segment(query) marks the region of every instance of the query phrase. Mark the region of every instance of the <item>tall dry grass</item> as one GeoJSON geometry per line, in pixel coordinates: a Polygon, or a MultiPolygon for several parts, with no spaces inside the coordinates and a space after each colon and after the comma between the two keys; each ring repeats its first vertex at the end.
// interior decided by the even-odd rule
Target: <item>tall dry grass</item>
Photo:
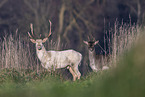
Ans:
{"type": "MultiPolygon", "coordinates": [[[[114,26],[115,27],[107,31],[106,32],[104,42],[105,45],[107,42],[108,49],[105,51],[109,53],[110,60],[109,65],[114,66],[116,66],[118,61],[122,58],[120,57],[126,54],[125,53],[131,49],[136,44],[143,33],[143,29],[145,29],[140,25],[135,25],[137,24],[132,25],[131,23],[129,24],[124,24],[122,21],[122,24],[120,24],[117,22],[115,22],[114,26]]],[[[106,61],[103,62],[107,63],[106,61]]]]}
{"type": "Polygon", "coordinates": [[[37,68],[38,70],[38,63],[34,57],[30,50],[30,44],[28,42],[21,40],[21,39],[20,35],[19,37],[15,37],[14,35],[10,34],[9,36],[5,35],[7,36],[4,36],[3,41],[1,39],[0,44],[1,44],[0,49],[0,69],[9,68],[14,68],[18,70],[25,69],[31,69],[33,70],[37,68]]]}
{"type": "MultiPolygon", "coordinates": [[[[0,47],[0,69],[9,68],[14,68],[18,70],[27,69],[31,69],[38,72],[44,70],[40,63],[40,62],[37,57],[35,50],[35,44],[32,43],[28,41],[22,40],[20,36],[18,35],[16,36],[11,34],[8,36],[4,36],[4,40],[2,41],[1,39],[0,44],[1,44],[0,47]],[[18,36],[20,37],[17,37],[18,36]]],[[[101,64],[106,65],[115,66],[117,62],[121,57],[121,56],[125,54],[126,51],[130,50],[133,46],[138,40],[142,34],[143,32],[143,27],[138,25],[126,24],[122,23],[122,24],[117,23],[119,22],[115,22],[114,27],[107,31],[106,31],[104,39],[104,44],[105,44],[102,52],[105,52],[105,56],[106,56],[101,63],[101,64]],[[107,57],[109,57],[109,63],[107,57]],[[107,48],[106,46],[107,44],[107,48]]],[[[44,44],[47,50],[62,50],[67,48],[67,46],[65,43],[64,45],[60,44],[60,40],[59,40],[55,42],[51,40],[48,43],[48,41],[44,44]]],[[[82,72],[86,72],[86,71],[81,68],[82,72]]],[[[86,62],[82,63],[84,64],[88,63],[86,62]]],[[[29,40],[28,38],[27,40],[29,40]]]]}
{"type": "MultiPolygon", "coordinates": [[[[29,37],[27,37],[24,41],[20,35],[15,35],[9,34],[11,35],[6,35],[3,37],[3,41],[1,38],[0,42],[1,46],[0,44],[0,71],[4,69],[4,70],[6,69],[13,70],[13,69],[20,72],[20,73],[25,74],[25,72],[30,71],[32,71],[29,73],[33,73],[40,74],[45,72],[45,74],[44,75],[48,73],[48,71],[44,68],[42,67],[40,62],[38,58],[37,59],[35,44],[34,44],[29,41],[29,37]]],[[[66,48],[66,45],[62,45],[58,42],[60,41],[55,42],[51,40],[49,41],[47,41],[44,45],[47,51],[48,50],[63,50],[61,49],[66,48]]],[[[59,70],[55,72],[49,72],[49,73],[54,75],[54,76],[58,74],[59,72],[59,74],[63,73],[63,74],[67,71],[63,69],[64,70],[59,70]]],[[[70,76],[70,74],[65,74],[66,76],[68,75],[70,76]]],[[[68,79],[69,77],[65,77],[65,79],[68,79]]],[[[61,78],[61,75],[60,76],[61,78]]]]}
{"type": "MultiPolygon", "coordinates": [[[[30,74],[22,75],[18,72],[14,70],[1,70],[1,69],[6,68],[15,68],[19,70],[24,69],[32,68],[34,70],[38,70],[38,72],[42,70],[40,65],[37,65],[37,59],[34,58],[34,54],[32,54],[36,52],[30,50],[35,48],[34,44],[29,43],[20,39],[22,37],[16,38],[12,35],[8,36],[5,36],[3,41],[0,41],[1,46],[0,46],[0,97],[19,97],[21,94],[21,97],[48,97],[48,95],[52,97],[63,97],[67,96],[72,97],[81,97],[79,96],[86,97],[90,96],[93,97],[119,97],[117,96],[124,97],[144,97],[145,93],[145,86],[144,88],[145,80],[144,74],[145,62],[145,58],[144,51],[145,53],[144,39],[139,43],[138,41],[143,34],[142,34],[145,30],[143,31],[142,27],[137,25],[130,25],[124,24],[120,25],[116,23],[115,24],[114,28],[110,30],[106,33],[105,42],[109,47],[105,52],[110,54],[111,58],[110,64],[117,65],[117,67],[107,71],[94,73],[93,72],[75,82],[65,81],[60,81],[60,77],[48,76],[44,79],[46,73],[40,73],[43,75],[39,76],[35,74],[30,74]],[[116,64],[121,57],[121,56],[127,54],[120,62],[119,60],[119,64],[116,64]],[[36,79],[42,79],[40,80],[34,80],[36,79]],[[31,45],[34,47],[32,49],[31,45]]],[[[53,49],[60,47],[57,42],[49,41],[48,44],[48,48],[53,49]],[[55,47],[49,47],[53,45],[55,47]]],[[[106,47],[102,48],[103,49],[106,47]]]]}

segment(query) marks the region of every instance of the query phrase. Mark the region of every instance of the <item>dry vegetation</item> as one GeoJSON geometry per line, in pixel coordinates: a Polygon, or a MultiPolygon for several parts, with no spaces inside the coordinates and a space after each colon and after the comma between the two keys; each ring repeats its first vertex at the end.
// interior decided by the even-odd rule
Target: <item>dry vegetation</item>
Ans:
{"type": "MultiPolygon", "coordinates": [[[[37,72],[38,74],[39,72],[45,70],[41,67],[40,63],[35,54],[35,45],[30,46],[30,45],[28,42],[24,41],[22,41],[20,35],[18,38],[17,32],[17,30],[15,35],[4,36],[4,40],[0,42],[2,44],[0,47],[0,65],[0,69],[6,69],[4,68],[10,69],[8,68],[12,69],[14,68],[19,71],[26,69],[29,69],[37,72]]],[[[105,45],[102,52],[105,52],[106,57],[107,56],[109,55],[110,59],[109,62],[105,58],[102,63],[103,64],[109,65],[110,67],[116,65],[116,63],[121,57],[123,55],[133,47],[138,40],[141,35],[142,35],[143,31],[143,27],[137,25],[125,24],[122,23],[121,25],[117,22],[115,22],[114,27],[115,28],[108,30],[110,31],[106,31],[106,35],[104,37],[104,43],[105,45]],[[106,46],[108,47],[105,47],[106,46]]],[[[50,40],[45,46],[46,48],[51,49],[58,50],[58,48],[64,49],[67,48],[66,45],[60,44],[58,40],[58,42],[53,42],[53,40],[50,40]]],[[[88,59],[86,55],[85,54],[84,59],[87,59],[82,63],[87,64],[88,64],[87,61],[88,59]]],[[[82,70],[84,69],[83,68],[80,70],[87,72],[89,71],[82,70]]],[[[84,52],[83,50],[80,52],[84,52]]]]}
{"type": "Polygon", "coordinates": [[[145,70],[145,52],[144,37],[145,27],[139,24],[145,24],[145,0],[75,0],[71,1],[67,0],[0,0],[0,39],[0,45],[0,97],[70,97],[89,97],[87,96],[96,97],[144,97],[145,93],[144,94],[145,88],[144,86],[145,82],[145,76],[144,78],[145,70]],[[53,25],[52,29],[53,33],[49,40],[44,44],[47,50],[51,49],[56,50],[61,50],[71,48],[81,52],[84,58],[80,67],[79,68],[83,76],[77,82],[72,82],[72,77],[66,69],[60,70],[53,72],[49,72],[42,67],[36,55],[35,49],[35,45],[30,43],[26,32],[29,31],[29,24],[33,23],[36,29],[34,29],[37,37],[42,33],[42,38],[48,34],[49,28],[48,20],[52,21],[53,25]],[[82,42],[88,35],[92,35],[101,42],[96,48],[97,53],[105,55],[110,57],[109,61],[108,63],[107,57],[100,63],[108,65],[111,69],[104,71],[100,71],[96,73],[90,72],[88,62],[88,58],[85,47],[82,42]],[[114,22],[117,17],[119,22],[114,22]],[[19,27],[19,31],[14,31],[19,27]],[[124,18],[124,22],[120,23],[124,18]],[[104,34],[104,40],[102,38],[104,34]],[[103,50],[98,50],[98,48],[103,50]],[[136,24],[132,24],[135,22],[136,24]]]}
{"type": "Polygon", "coordinates": [[[126,51],[127,52],[134,47],[135,43],[136,44],[143,33],[143,27],[138,25],[131,25],[131,23],[129,24],[123,24],[122,22],[121,26],[118,22],[115,22],[114,27],[114,29],[109,30],[106,35],[107,39],[106,38],[107,42],[105,43],[108,43],[108,47],[109,47],[107,51],[107,53],[108,51],[110,56],[111,54],[111,65],[116,65],[116,62],[120,60],[121,56],[125,55],[126,51]]]}
{"type": "MultiPolygon", "coordinates": [[[[102,97],[115,97],[118,95],[122,96],[129,95],[128,97],[137,97],[138,95],[142,96],[144,92],[141,91],[145,90],[142,86],[145,80],[143,76],[144,72],[142,69],[144,67],[143,62],[144,56],[140,53],[138,54],[138,49],[142,49],[139,51],[143,51],[142,45],[134,46],[138,44],[138,41],[144,32],[143,27],[137,25],[125,24],[120,25],[115,23],[114,29],[110,29],[107,33],[106,31],[105,42],[110,47],[105,51],[110,54],[111,58],[110,63],[104,61],[103,63],[107,64],[111,67],[113,66],[117,67],[106,71],[94,73],[87,73],[87,75],[82,77],[81,80],[72,83],[72,82],[57,74],[53,72],[51,73],[47,72],[46,70],[42,68],[39,62],[35,57],[35,50],[30,50],[30,44],[24,41],[21,41],[21,37],[17,38],[15,35],[5,36],[3,41],[0,42],[2,44],[0,47],[0,84],[1,82],[0,89],[0,96],[7,96],[16,97],[20,95],[23,97],[36,97],[41,96],[46,97],[49,95],[55,97],[74,96],[78,97],[83,94],[83,97],[87,97],[89,94],[93,97],[99,96],[102,97]],[[136,54],[138,58],[136,61],[131,61],[135,59],[136,54]],[[140,63],[140,65],[136,65],[136,62],[140,63]],[[136,90],[137,87],[140,91],[136,90]],[[141,58],[140,58],[139,54],[141,54],[141,58]],[[123,60],[124,61],[120,61],[120,59],[123,60]],[[138,84],[138,80],[139,82],[141,84],[138,84]],[[132,95],[135,94],[136,96],[132,95]]],[[[57,43],[49,41],[49,46],[52,45],[51,49],[57,49],[57,43]]],[[[64,47],[66,46],[62,46],[62,48],[64,47]]]]}

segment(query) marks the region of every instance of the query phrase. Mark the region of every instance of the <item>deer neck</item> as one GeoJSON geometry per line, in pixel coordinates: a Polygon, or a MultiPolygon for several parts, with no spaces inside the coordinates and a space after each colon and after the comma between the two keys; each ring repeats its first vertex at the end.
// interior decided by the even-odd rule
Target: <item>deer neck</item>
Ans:
{"type": "Polygon", "coordinates": [[[96,63],[96,58],[95,60],[96,56],[95,49],[93,51],[89,50],[89,57],[90,65],[95,65],[96,63]]]}
{"type": "Polygon", "coordinates": [[[41,50],[37,50],[36,48],[36,52],[39,59],[42,63],[46,60],[50,58],[51,54],[47,52],[44,46],[43,46],[41,50]]]}
{"type": "Polygon", "coordinates": [[[101,69],[102,67],[101,63],[101,59],[96,59],[97,57],[95,50],[95,48],[93,51],[89,50],[89,57],[90,65],[93,70],[93,71],[97,71],[101,69]]]}

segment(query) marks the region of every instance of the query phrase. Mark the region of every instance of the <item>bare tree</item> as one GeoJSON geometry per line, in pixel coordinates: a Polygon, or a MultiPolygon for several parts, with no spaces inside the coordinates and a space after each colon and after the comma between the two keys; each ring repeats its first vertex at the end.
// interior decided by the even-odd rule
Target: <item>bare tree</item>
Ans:
{"type": "MultiPolygon", "coordinates": [[[[92,34],[96,35],[96,32],[101,31],[103,26],[104,25],[100,25],[101,23],[99,25],[97,24],[101,21],[95,17],[102,15],[103,15],[102,11],[101,11],[104,5],[105,0],[101,3],[97,3],[101,0],[97,0],[97,2],[95,2],[95,0],[89,0],[91,1],[85,0],[82,2],[77,0],[71,1],[62,0],[62,2],[59,14],[59,33],[58,35],[62,37],[65,42],[69,44],[67,45],[73,45],[72,42],[72,41],[77,41],[77,44],[80,45],[83,39],[84,35],[83,34],[85,33],[90,34],[94,33],[92,34]],[[88,13],[92,10],[96,10],[96,12],[94,11],[90,14],[88,13]],[[95,6],[92,6],[92,4],[95,4],[95,6]],[[75,40],[74,39],[75,36],[75,40]]],[[[80,46],[78,47],[79,49],[80,47],[80,46]]],[[[102,19],[103,21],[103,16],[102,19]]],[[[77,46],[75,47],[77,48],[77,46]]],[[[75,44],[76,46],[76,43],[75,44]]]]}
{"type": "MultiPolygon", "coordinates": [[[[0,1],[0,8],[4,7],[2,6],[9,0],[4,0],[0,1]]],[[[0,17],[0,25],[3,21],[0,17]]]]}
{"type": "Polygon", "coordinates": [[[0,2],[0,9],[5,3],[9,0],[3,0],[1,1],[0,2]]]}
{"type": "Polygon", "coordinates": [[[51,3],[54,3],[50,0],[42,0],[44,1],[38,0],[24,0],[24,2],[28,8],[29,12],[29,13],[26,14],[26,16],[30,16],[31,18],[31,22],[35,22],[33,23],[36,29],[35,30],[38,35],[42,32],[44,32],[48,31],[49,27],[48,29],[49,24],[48,20],[54,15],[52,9],[50,8],[53,8],[51,3]]]}
{"type": "Polygon", "coordinates": [[[125,5],[126,4],[130,9],[130,13],[134,13],[137,17],[137,24],[141,24],[144,17],[145,11],[145,6],[144,8],[145,2],[144,0],[130,0],[132,1],[129,0],[125,1],[127,0],[123,1],[125,5]]]}

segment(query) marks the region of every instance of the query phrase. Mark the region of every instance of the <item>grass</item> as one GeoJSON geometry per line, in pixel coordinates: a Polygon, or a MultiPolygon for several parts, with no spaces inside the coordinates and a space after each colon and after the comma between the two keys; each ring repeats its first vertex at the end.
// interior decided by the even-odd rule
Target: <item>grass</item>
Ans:
{"type": "Polygon", "coordinates": [[[145,58],[144,51],[145,47],[143,42],[139,44],[130,51],[128,53],[121,61],[120,60],[117,67],[111,68],[111,70],[103,71],[96,73],[91,72],[86,76],[81,78],[81,80],[76,80],[78,81],[74,82],[67,80],[60,80],[59,76],[49,75],[46,76],[41,78],[29,80],[29,81],[23,80],[27,78],[24,76],[21,77],[20,74],[17,82],[14,76],[10,77],[13,75],[18,75],[14,69],[13,73],[11,72],[11,76],[9,76],[8,77],[8,82],[6,81],[0,84],[0,96],[3,97],[19,97],[17,96],[26,97],[50,97],[78,97],[82,96],[85,97],[89,97],[87,96],[94,97],[140,97],[144,97],[145,93],[144,94],[145,86],[144,88],[145,80],[145,76],[144,78],[145,69],[144,71],[145,65],[145,58]],[[13,80],[15,81],[10,81],[13,80]]]}
{"type": "MultiPolygon", "coordinates": [[[[120,24],[116,21],[114,24],[114,28],[112,30],[112,28],[107,31],[106,32],[104,39],[104,48],[106,52],[105,53],[109,54],[109,55],[111,59],[109,63],[109,65],[111,64],[112,66],[116,66],[117,64],[116,62],[120,60],[124,54],[132,49],[133,46],[134,48],[134,46],[138,41],[143,34],[144,33],[143,29],[145,29],[141,26],[133,24],[135,25],[130,24],[132,23],[128,24],[124,24],[122,21],[122,24],[120,24]],[[108,49],[107,50],[105,45],[107,45],[108,49]]],[[[108,61],[107,63],[104,61],[107,65],[108,61]]]]}
{"type": "Polygon", "coordinates": [[[75,82],[69,81],[70,80],[64,81],[60,80],[59,76],[55,76],[54,78],[54,75],[50,76],[43,77],[42,79],[35,79],[27,81],[25,79],[27,78],[24,76],[19,76],[19,77],[15,74],[14,74],[9,75],[11,76],[7,75],[9,77],[4,77],[8,80],[2,83],[1,82],[0,89],[0,96],[4,96],[6,97],[10,96],[12,97],[16,97],[20,95],[23,97],[27,96],[28,97],[41,97],[39,96],[47,97],[48,95],[54,97],[58,97],[70,96],[68,97],[75,95],[83,95],[79,93],[81,93],[85,91],[88,88],[93,85],[94,79],[91,77],[95,76],[94,77],[100,76],[97,74],[91,74],[86,77],[87,78],[82,78],[82,79],[75,82]],[[17,82],[15,77],[18,77],[17,82]],[[17,76],[13,76],[15,75],[17,76]]]}
{"type": "Polygon", "coordinates": [[[116,32],[112,35],[111,42],[111,47],[113,58],[117,59],[114,66],[113,66],[108,70],[104,71],[100,71],[96,73],[92,72],[87,73],[87,75],[81,77],[81,79],[74,82],[70,80],[64,78],[60,73],[54,72],[48,72],[39,65],[35,59],[33,59],[33,54],[29,53],[31,52],[29,48],[31,46],[27,43],[23,43],[20,39],[15,39],[11,36],[5,38],[5,40],[0,44],[4,44],[0,48],[1,54],[0,58],[2,59],[0,62],[1,66],[0,73],[0,97],[57,97],[89,97],[87,96],[94,97],[144,97],[145,93],[144,94],[145,88],[145,78],[144,76],[145,72],[144,67],[145,69],[145,47],[144,43],[145,39],[140,37],[144,37],[144,34],[139,35],[137,34],[144,33],[136,26],[127,26],[123,25],[126,27],[121,26],[119,27],[115,26],[116,32]],[[120,43],[119,38],[121,41],[120,43]]]}

